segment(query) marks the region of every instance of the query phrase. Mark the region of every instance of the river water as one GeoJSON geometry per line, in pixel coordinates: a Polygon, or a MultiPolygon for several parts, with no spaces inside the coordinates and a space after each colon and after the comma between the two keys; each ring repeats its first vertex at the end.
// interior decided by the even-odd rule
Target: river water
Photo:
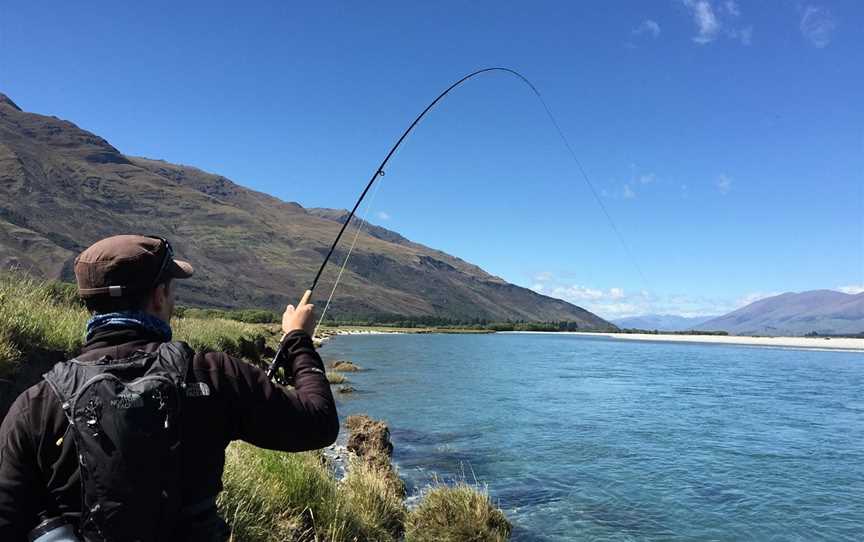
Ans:
{"type": "Polygon", "coordinates": [[[448,335],[393,335],[340,336],[326,343],[321,352],[325,360],[348,359],[368,369],[348,376],[357,393],[340,397],[340,416],[363,412],[389,423],[395,448],[394,460],[414,493],[429,483],[434,472],[446,480],[462,479],[487,485],[492,497],[514,524],[514,541],[605,540],[808,540],[864,540],[864,354],[737,346],[620,341],[575,335],[539,334],[448,335]]]}

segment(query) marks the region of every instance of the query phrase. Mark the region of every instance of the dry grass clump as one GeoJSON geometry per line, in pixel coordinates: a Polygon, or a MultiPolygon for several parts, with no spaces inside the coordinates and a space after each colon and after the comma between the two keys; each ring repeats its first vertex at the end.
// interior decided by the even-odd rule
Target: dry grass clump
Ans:
{"type": "Polygon", "coordinates": [[[480,490],[463,482],[453,486],[442,485],[428,489],[417,508],[410,512],[406,521],[405,542],[438,542],[453,541],[476,542],[493,542],[508,540],[512,529],[504,513],[492,503],[486,491],[480,490]]]}

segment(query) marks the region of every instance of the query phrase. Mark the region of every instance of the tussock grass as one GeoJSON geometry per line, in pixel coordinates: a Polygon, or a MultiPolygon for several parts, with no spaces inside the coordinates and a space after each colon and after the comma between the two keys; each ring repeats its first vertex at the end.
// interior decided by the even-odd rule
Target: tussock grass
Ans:
{"type": "Polygon", "coordinates": [[[330,371],[326,371],[326,377],[330,384],[342,384],[347,382],[347,378],[342,374],[338,372],[330,371]]]}
{"type": "Polygon", "coordinates": [[[453,486],[438,485],[427,490],[418,507],[410,512],[407,518],[405,538],[405,542],[438,542],[453,541],[476,542],[495,542],[509,539],[512,527],[503,512],[492,503],[486,491],[461,482],[453,486]]]}
{"type": "Polygon", "coordinates": [[[400,540],[403,531],[407,511],[404,501],[404,485],[391,469],[381,467],[356,458],[350,464],[347,475],[340,485],[349,507],[363,526],[367,540],[374,540],[382,542],[400,540]]]}
{"type": "Polygon", "coordinates": [[[289,454],[259,449],[245,443],[235,442],[228,447],[223,481],[224,489],[218,500],[219,511],[232,528],[234,542],[320,541],[326,542],[380,541],[384,542],[400,540],[406,512],[402,496],[388,479],[379,476],[378,470],[360,461],[353,461],[348,475],[341,483],[336,480],[320,453],[312,452],[289,454]]]}
{"type": "Polygon", "coordinates": [[[331,363],[331,370],[339,372],[358,372],[362,370],[362,368],[355,364],[349,361],[342,360],[331,363]]]}
{"type": "Polygon", "coordinates": [[[234,541],[275,542],[289,540],[305,541],[320,538],[333,541],[352,540],[354,534],[360,531],[358,521],[349,514],[344,500],[339,498],[336,480],[324,464],[321,455],[313,452],[289,454],[259,449],[244,443],[235,442],[230,445],[226,453],[226,466],[223,478],[224,489],[217,500],[220,512],[232,528],[234,541]]]}

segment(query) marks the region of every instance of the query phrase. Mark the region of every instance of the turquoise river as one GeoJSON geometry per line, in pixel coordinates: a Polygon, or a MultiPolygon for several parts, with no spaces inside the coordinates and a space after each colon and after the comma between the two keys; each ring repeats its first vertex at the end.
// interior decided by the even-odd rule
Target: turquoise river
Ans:
{"type": "Polygon", "coordinates": [[[325,360],[350,359],[368,370],[348,376],[357,393],[340,397],[340,416],[363,412],[389,423],[395,448],[394,459],[414,494],[428,484],[435,473],[445,480],[464,479],[483,484],[514,524],[513,541],[607,540],[614,541],[864,540],[864,355],[857,353],[737,346],[621,341],[567,334],[417,335],[339,335],[321,349],[325,360]]]}

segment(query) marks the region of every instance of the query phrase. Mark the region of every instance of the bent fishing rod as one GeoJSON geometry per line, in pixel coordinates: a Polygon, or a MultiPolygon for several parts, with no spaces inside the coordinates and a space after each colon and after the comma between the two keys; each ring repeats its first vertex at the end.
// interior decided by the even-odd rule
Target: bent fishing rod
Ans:
{"type": "MultiPolygon", "coordinates": [[[[635,264],[628,246],[619,231],[577,157],[575,152],[552,114],[548,106],[537,88],[524,76],[515,70],[505,67],[490,67],[477,70],[466,75],[452,84],[443,91],[423,109],[405,130],[386,155],[382,162],[375,170],[337,234],[319,268],[310,287],[306,290],[299,303],[298,308],[309,303],[323,272],[348,226],[370,189],[378,178],[384,176],[386,165],[407,137],[430,110],[454,89],[470,79],[488,72],[502,72],[510,74],[516,77],[526,84],[539,99],[553,125],[581,171],[583,177],[626,251],[635,264]]],[[[267,371],[267,376],[272,379],[278,370],[284,344],[284,334],[278,349],[267,371]]],[[[636,264],[638,272],[642,275],[641,270],[636,264]]]]}
{"type": "MultiPolygon", "coordinates": [[[[464,82],[483,73],[494,71],[500,71],[510,73],[519,78],[529,85],[534,92],[539,94],[534,86],[523,76],[514,70],[503,67],[492,67],[478,70],[467,75],[452,84],[442,92],[431,102],[423,110],[404,131],[372,175],[336,236],[318,270],[310,287],[306,290],[299,303],[298,308],[309,302],[325,268],[353,217],[372,186],[378,178],[384,175],[384,169],[391,158],[406,138],[425,115],[441,100],[450,92],[464,82]]],[[[272,378],[276,372],[283,348],[284,341],[280,341],[280,345],[267,371],[268,377],[272,378]]]]}

